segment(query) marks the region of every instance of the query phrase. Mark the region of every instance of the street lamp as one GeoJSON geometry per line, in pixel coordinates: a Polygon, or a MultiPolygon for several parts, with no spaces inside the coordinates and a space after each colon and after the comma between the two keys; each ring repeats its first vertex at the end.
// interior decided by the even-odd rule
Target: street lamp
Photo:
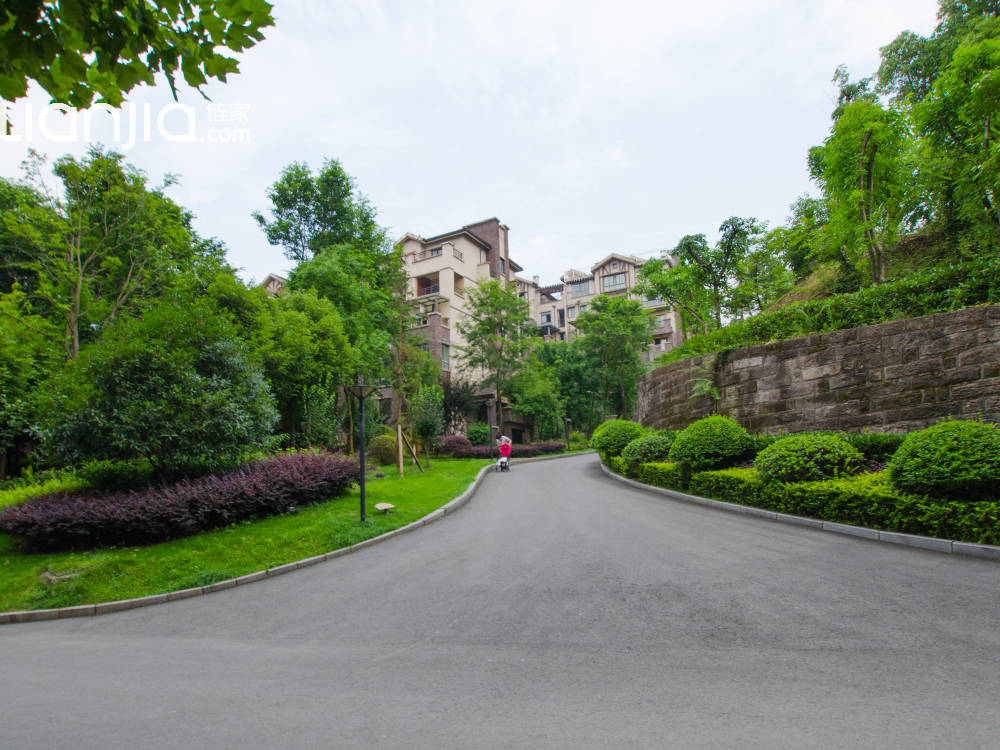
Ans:
{"type": "Polygon", "coordinates": [[[490,460],[493,461],[493,441],[492,408],[495,402],[491,399],[486,400],[488,420],[489,432],[489,437],[488,441],[490,450],[490,460]]]}
{"type": "Polygon", "coordinates": [[[565,425],[565,430],[566,448],[568,452],[570,448],[570,425],[572,420],[568,417],[564,417],[565,425]]]}
{"type": "Polygon", "coordinates": [[[365,400],[371,393],[377,390],[376,387],[358,384],[347,388],[349,392],[359,399],[360,407],[360,519],[363,524],[366,519],[365,494],[365,467],[366,463],[365,450],[365,414],[364,410],[365,400]]]}

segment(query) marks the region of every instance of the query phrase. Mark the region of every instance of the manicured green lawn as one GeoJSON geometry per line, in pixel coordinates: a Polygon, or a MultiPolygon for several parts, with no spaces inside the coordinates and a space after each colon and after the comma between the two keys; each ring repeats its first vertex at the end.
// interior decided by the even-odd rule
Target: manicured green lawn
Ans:
{"type": "Polygon", "coordinates": [[[415,521],[460,495],[487,461],[435,459],[431,470],[423,474],[408,466],[404,480],[393,467],[384,468],[385,477],[377,480],[370,471],[367,486],[368,523],[359,523],[359,491],[355,489],[340,498],[302,508],[298,514],[241,523],[223,529],[148,547],[114,548],[72,553],[32,554],[19,551],[13,538],[0,535],[0,612],[63,607],[140,597],[202,586],[349,546],[415,521]],[[373,511],[375,502],[389,502],[397,507],[388,515],[373,511]]]}

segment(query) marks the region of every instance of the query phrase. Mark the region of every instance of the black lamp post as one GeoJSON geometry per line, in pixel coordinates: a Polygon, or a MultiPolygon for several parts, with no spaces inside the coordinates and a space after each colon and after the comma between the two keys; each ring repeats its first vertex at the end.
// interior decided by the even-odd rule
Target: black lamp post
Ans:
{"type": "Polygon", "coordinates": [[[492,411],[492,407],[495,402],[491,399],[486,401],[488,415],[489,437],[488,441],[490,449],[490,460],[493,461],[493,438],[492,411]]]}
{"type": "Polygon", "coordinates": [[[365,469],[366,465],[365,446],[365,414],[364,410],[365,400],[376,388],[372,386],[364,385],[357,385],[348,387],[347,390],[358,398],[360,406],[360,519],[363,524],[366,519],[365,494],[365,469]]]}

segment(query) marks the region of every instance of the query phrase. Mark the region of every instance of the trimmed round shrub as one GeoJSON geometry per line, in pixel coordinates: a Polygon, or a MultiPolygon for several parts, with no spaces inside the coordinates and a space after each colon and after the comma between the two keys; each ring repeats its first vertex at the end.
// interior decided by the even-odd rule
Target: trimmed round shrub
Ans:
{"type": "Polygon", "coordinates": [[[638,438],[629,443],[620,455],[630,470],[635,471],[641,465],[647,463],[668,461],[669,452],[678,433],[670,431],[657,431],[638,438]]]}
{"type": "Polygon", "coordinates": [[[945,499],[969,501],[1000,498],[1000,429],[994,426],[973,421],[946,421],[909,435],[893,456],[887,467],[892,484],[901,491],[945,499]]]}
{"type": "Polygon", "coordinates": [[[698,421],[690,425],[678,434],[669,452],[669,461],[686,465],[692,472],[726,467],[733,464],[751,448],[751,437],[738,423],[727,417],[715,415],[698,421]]]}
{"type": "Polygon", "coordinates": [[[854,473],[865,459],[862,453],[839,437],[828,435],[810,435],[806,434],[785,437],[766,448],[757,455],[755,466],[759,474],[764,481],[789,482],[818,481],[846,476],[854,473]]]}
{"type": "Polygon", "coordinates": [[[600,452],[603,458],[618,457],[630,442],[648,433],[647,429],[638,423],[625,420],[611,420],[599,426],[600,431],[596,430],[591,440],[592,446],[600,452]]]}
{"type": "Polygon", "coordinates": [[[396,436],[383,434],[377,437],[369,443],[366,440],[366,454],[370,456],[382,466],[393,464],[397,461],[397,451],[396,436]]]}
{"type": "Polygon", "coordinates": [[[488,423],[474,423],[469,425],[466,432],[466,436],[470,443],[475,446],[485,446],[489,444],[490,436],[490,429],[488,423]]]}

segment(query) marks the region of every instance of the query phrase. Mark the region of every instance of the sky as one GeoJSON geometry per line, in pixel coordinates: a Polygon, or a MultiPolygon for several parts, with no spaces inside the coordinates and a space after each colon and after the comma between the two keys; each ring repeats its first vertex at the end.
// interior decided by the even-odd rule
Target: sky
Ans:
{"type": "MultiPolygon", "coordinates": [[[[269,206],[266,193],[285,165],[297,160],[317,169],[326,158],[339,159],[395,238],[407,232],[430,237],[495,215],[510,228],[510,256],[530,275],[552,284],[569,268],[587,268],[612,252],[648,256],[692,233],[717,238],[719,225],[733,214],[782,224],[795,197],[813,189],[806,172],[806,151],[827,137],[836,91],[831,75],[841,62],[858,78],[878,69],[879,49],[905,29],[929,35],[936,20],[936,0],[717,0],[713,3],[557,0],[424,0],[417,2],[366,0],[277,0],[267,39],[241,56],[241,74],[203,89],[211,104],[196,91],[181,86],[179,102],[193,109],[194,141],[167,140],[157,126],[173,137],[187,132],[188,119],[183,111],[163,111],[173,101],[166,84],[133,91],[139,137],[125,156],[159,185],[167,172],[179,177],[167,194],[195,214],[194,228],[227,244],[229,261],[249,280],[290,270],[280,248],[270,246],[250,215],[269,206]],[[143,105],[150,105],[149,141],[143,141],[143,105]],[[238,143],[236,129],[250,131],[238,143]]],[[[36,87],[10,110],[20,142],[0,142],[0,174],[12,179],[30,147],[53,159],[65,153],[84,154],[83,114],[77,114],[76,140],[50,140],[37,122],[49,98],[36,87]],[[32,105],[32,142],[26,142],[26,104],[32,105]]],[[[121,143],[115,143],[111,115],[94,113],[90,138],[121,150],[130,137],[126,109],[121,143]]],[[[55,110],[44,121],[50,135],[71,138],[71,117],[55,110]]]]}

